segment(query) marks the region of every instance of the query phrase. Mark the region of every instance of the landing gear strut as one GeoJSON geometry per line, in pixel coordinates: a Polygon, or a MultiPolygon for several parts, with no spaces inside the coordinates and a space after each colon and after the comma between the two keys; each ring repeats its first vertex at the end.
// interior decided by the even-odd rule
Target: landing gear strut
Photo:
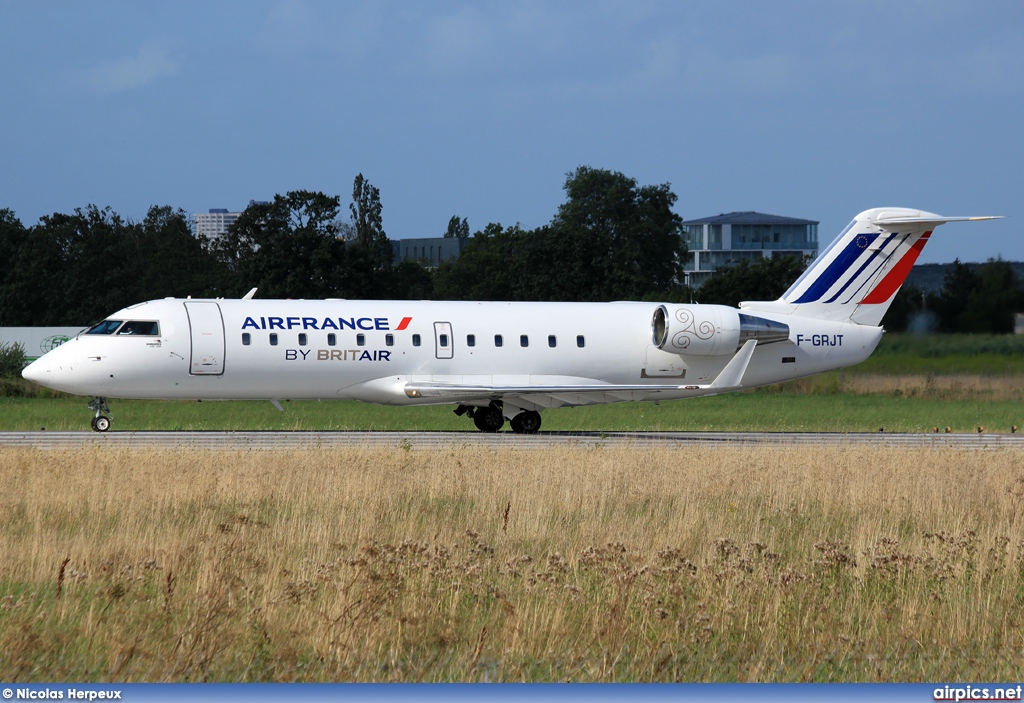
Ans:
{"type": "Polygon", "coordinates": [[[91,426],[94,431],[101,432],[106,432],[110,427],[111,422],[110,413],[111,413],[107,399],[104,397],[95,397],[88,402],[88,409],[95,411],[95,415],[91,422],[91,426]]]}

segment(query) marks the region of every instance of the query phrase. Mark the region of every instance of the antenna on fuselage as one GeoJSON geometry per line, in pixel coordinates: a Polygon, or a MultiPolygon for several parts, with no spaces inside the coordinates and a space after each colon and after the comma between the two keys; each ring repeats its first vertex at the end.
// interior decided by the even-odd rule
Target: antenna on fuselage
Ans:
{"type": "Polygon", "coordinates": [[[240,299],[245,300],[251,300],[254,296],[258,289],[257,287],[254,287],[240,299]]]}

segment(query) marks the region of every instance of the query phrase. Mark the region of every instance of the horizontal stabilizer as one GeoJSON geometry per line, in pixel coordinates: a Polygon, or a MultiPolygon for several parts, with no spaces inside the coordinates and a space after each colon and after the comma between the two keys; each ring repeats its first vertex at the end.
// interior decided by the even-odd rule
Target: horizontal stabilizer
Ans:
{"type": "Polygon", "coordinates": [[[951,222],[982,221],[986,220],[1003,219],[1003,216],[948,217],[937,216],[919,217],[886,217],[883,212],[881,217],[874,218],[872,222],[878,226],[910,224],[929,225],[935,226],[946,223],[951,222]]]}

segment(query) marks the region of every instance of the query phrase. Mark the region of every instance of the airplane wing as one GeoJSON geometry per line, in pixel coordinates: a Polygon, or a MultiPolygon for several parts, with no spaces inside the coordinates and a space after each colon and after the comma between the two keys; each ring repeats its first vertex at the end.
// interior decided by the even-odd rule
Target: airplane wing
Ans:
{"type": "Polygon", "coordinates": [[[748,340],[711,384],[614,384],[586,380],[576,383],[545,383],[543,378],[532,378],[530,383],[512,385],[451,383],[428,381],[410,381],[404,385],[404,393],[411,398],[434,398],[456,402],[478,399],[521,398],[544,408],[559,405],[582,405],[608,401],[609,397],[616,400],[637,400],[650,399],[666,393],[693,395],[707,395],[742,388],[742,380],[756,345],[757,340],[748,340]]]}

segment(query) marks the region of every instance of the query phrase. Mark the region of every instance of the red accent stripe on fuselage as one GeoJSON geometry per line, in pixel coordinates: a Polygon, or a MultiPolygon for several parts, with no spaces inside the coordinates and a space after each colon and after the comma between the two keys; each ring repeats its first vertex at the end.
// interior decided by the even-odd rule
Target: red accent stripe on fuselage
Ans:
{"type": "Polygon", "coordinates": [[[883,279],[859,304],[879,304],[884,303],[890,299],[903,283],[930,236],[933,231],[927,231],[921,237],[911,248],[910,250],[883,279]]]}
{"type": "Polygon", "coordinates": [[[395,327],[396,331],[402,331],[406,329],[410,323],[413,317],[403,317],[396,329],[395,327]]]}

